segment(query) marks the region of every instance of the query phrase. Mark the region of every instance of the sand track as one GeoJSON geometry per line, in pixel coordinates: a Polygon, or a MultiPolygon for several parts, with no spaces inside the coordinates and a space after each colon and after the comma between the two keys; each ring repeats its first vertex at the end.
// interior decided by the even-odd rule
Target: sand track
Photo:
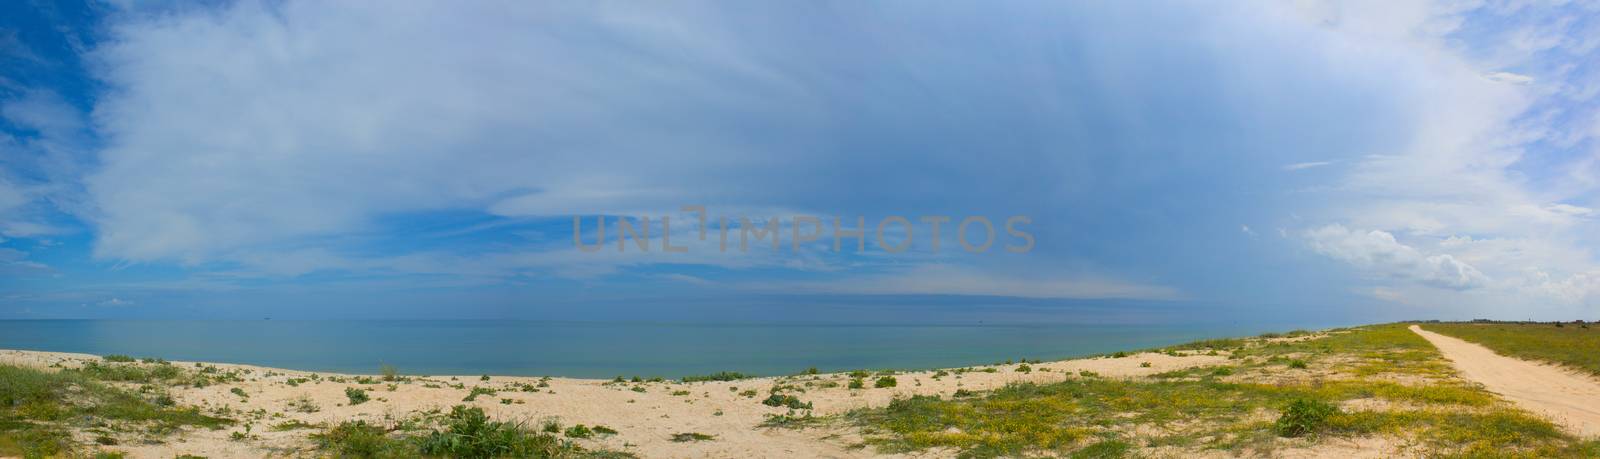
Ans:
{"type": "Polygon", "coordinates": [[[1567,428],[1571,432],[1586,437],[1600,436],[1600,380],[1558,366],[1503,356],[1483,346],[1425,330],[1413,324],[1409,329],[1422,336],[1438,348],[1445,357],[1451,361],[1464,378],[1484,385],[1486,389],[1498,394],[1522,408],[1548,417],[1567,428]]]}

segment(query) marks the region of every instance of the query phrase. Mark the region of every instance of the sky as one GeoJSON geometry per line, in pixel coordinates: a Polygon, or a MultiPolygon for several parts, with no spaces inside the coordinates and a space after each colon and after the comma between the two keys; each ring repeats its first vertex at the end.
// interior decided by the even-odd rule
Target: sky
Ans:
{"type": "Polygon", "coordinates": [[[684,321],[995,322],[1256,321],[1358,323],[1408,319],[1600,319],[1600,3],[1551,1],[1037,2],[360,2],[214,1],[0,2],[0,318],[443,318],[684,321]],[[776,217],[778,238],[721,249],[720,229],[737,238],[776,217]],[[653,234],[648,251],[617,243],[618,220],[645,227],[653,234]],[[833,218],[866,237],[833,245],[833,218]],[[984,242],[983,226],[969,217],[993,224],[994,244],[980,253],[962,247],[984,242]],[[594,242],[604,217],[606,245],[588,252],[573,241],[594,242]]]}

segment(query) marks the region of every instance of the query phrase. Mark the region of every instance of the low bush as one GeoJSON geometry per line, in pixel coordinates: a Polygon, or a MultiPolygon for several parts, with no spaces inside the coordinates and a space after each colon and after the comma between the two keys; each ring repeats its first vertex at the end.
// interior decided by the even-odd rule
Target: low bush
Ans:
{"type": "Polygon", "coordinates": [[[1283,408],[1281,415],[1274,425],[1274,430],[1279,436],[1288,437],[1299,437],[1317,432],[1325,428],[1330,417],[1338,413],[1337,407],[1320,400],[1305,398],[1300,398],[1292,401],[1283,408]]]}

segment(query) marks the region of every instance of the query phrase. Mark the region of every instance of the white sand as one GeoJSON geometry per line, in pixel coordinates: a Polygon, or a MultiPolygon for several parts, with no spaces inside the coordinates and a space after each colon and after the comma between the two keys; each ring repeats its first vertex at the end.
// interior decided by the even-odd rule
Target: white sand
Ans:
{"type": "MultiPolygon", "coordinates": [[[[397,385],[391,393],[385,384],[334,383],[326,380],[330,375],[354,379],[351,375],[320,374],[324,380],[291,387],[285,381],[309,376],[311,372],[215,363],[220,369],[250,370],[244,381],[201,388],[177,387],[168,389],[181,406],[228,406],[244,412],[264,409],[268,416],[253,423],[252,439],[240,441],[228,439],[241,425],[222,430],[188,429],[161,444],[143,445],[131,437],[108,449],[128,452],[130,457],[170,458],[181,453],[217,458],[307,455],[314,447],[306,437],[316,430],[271,431],[270,426],[292,419],[315,424],[360,419],[382,422],[403,419],[419,412],[465,404],[483,408],[491,417],[537,423],[555,417],[565,424],[605,425],[620,433],[579,443],[630,452],[649,458],[754,457],[862,457],[875,455],[870,449],[848,448],[860,439],[848,428],[770,429],[756,427],[769,416],[790,411],[760,404],[774,385],[791,384],[806,389],[795,396],[814,404],[816,415],[838,414],[857,408],[883,406],[896,397],[935,394],[949,396],[959,389],[990,390],[1018,381],[1050,382],[1072,377],[1084,369],[1106,377],[1134,377],[1225,362],[1225,356],[1140,354],[1119,358],[1082,359],[1032,364],[1033,373],[1016,372],[1017,365],[994,366],[997,372],[972,371],[933,379],[933,370],[897,374],[897,388],[871,389],[874,378],[866,378],[867,389],[850,390],[845,373],[698,383],[647,383],[643,393],[630,390],[636,384],[608,384],[603,380],[553,378],[537,394],[508,388],[512,383],[539,384],[537,377],[496,377],[481,382],[478,376],[432,376],[397,385]],[[347,407],[346,387],[367,389],[373,401],[347,407]],[[669,441],[672,434],[688,432],[714,435],[716,440],[680,443],[669,441]],[[322,408],[316,413],[297,413],[288,405],[303,396],[322,408]],[[499,394],[479,396],[474,402],[461,401],[475,385],[500,390],[499,394]],[[247,402],[229,392],[238,387],[249,395],[247,402]],[[752,398],[737,393],[753,389],[759,394],[752,398]],[[837,383],[837,388],[819,388],[824,382],[837,383]],[[455,383],[465,384],[465,389],[450,388],[455,383]],[[445,385],[429,389],[424,384],[445,385]]],[[[56,364],[72,367],[99,356],[0,349],[0,362],[43,368],[56,364]]],[[[172,362],[191,370],[193,362],[172,362]]],[[[249,416],[237,414],[232,417],[243,420],[249,416]]],[[[921,455],[947,455],[936,451],[921,455]]]]}

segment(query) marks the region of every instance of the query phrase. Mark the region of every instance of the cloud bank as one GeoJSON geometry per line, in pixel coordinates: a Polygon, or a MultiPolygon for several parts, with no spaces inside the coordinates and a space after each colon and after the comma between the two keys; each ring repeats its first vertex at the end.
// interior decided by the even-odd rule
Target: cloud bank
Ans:
{"type": "MultiPolygon", "coordinates": [[[[1462,314],[1492,312],[1518,296],[1552,314],[1593,311],[1596,186],[1600,184],[1595,43],[1600,27],[1581,7],[1323,2],[1264,4],[1175,3],[1156,11],[1125,4],[772,4],[730,9],[705,4],[339,3],[290,0],[116,7],[94,27],[105,35],[73,51],[100,91],[6,86],[0,112],[8,124],[0,186],[0,235],[10,240],[82,232],[86,271],[129,266],[182,271],[161,276],[238,283],[446,277],[465,286],[545,282],[581,285],[648,278],[701,286],[739,284],[841,293],[1003,295],[1036,298],[1128,298],[1328,307],[1362,301],[1455,305],[1462,314]],[[636,257],[574,253],[563,222],[572,215],[658,215],[696,204],[744,215],[1031,215],[1038,228],[1038,249],[1015,257],[835,255],[824,253],[636,257]],[[1349,282],[1306,301],[1300,294],[1346,274],[1349,282]]],[[[53,57],[12,37],[3,45],[36,63],[53,57]]]]}

